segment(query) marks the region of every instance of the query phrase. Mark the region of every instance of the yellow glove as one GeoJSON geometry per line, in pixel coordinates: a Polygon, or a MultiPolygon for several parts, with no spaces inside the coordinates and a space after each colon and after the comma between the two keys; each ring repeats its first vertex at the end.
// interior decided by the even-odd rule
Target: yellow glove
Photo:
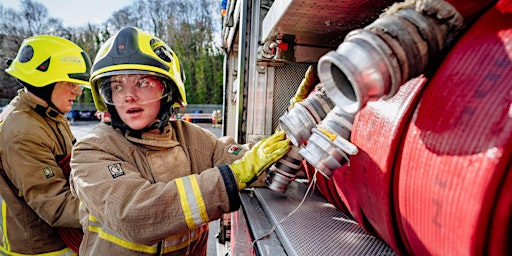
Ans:
{"type": "Polygon", "coordinates": [[[316,67],[311,65],[306,72],[304,77],[297,91],[296,92],[295,96],[290,99],[290,104],[287,110],[291,110],[294,106],[295,103],[300,102],[308,96],[318,82],[319,79],[317,75],[317,71],[316,67]]]}
{"type": "Polygon", "coordinates": [[[278,131],[269,137],[262,140],[255,144],[251,150],[247,152],[241,159],[235,161],[229,166],[236,177],[239,190],[244,189],[247,185],[256,180],[261,173],[288,153],[291,148],[290,140],[285,138],[285,134],[284,131],[278,131]]]}

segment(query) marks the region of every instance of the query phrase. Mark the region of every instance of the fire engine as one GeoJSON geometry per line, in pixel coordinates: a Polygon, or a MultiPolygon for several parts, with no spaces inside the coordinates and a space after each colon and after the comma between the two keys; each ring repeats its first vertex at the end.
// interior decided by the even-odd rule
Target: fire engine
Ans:
{"type": "Polygon", "coordinates": [[[512,255],[512,175],[511,171],[512,124],[512,0],[506,0],[408,0],[404,1],[372,0],[225,0],[222,33],[222,46],[225,51],[223,121],[223,132],[241,143],[254,142],[273,133],[276,129],[283,129],[294,145],[291,152],[268,170],[264,186],[241,191],[242,205],[240,210],[223,217],[218,240],[226,246],[228,255],[512,255]]]}

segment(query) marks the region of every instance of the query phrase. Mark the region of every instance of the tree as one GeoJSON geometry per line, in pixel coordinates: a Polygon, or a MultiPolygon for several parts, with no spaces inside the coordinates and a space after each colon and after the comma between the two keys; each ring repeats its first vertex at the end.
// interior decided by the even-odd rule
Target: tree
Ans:
{"type": "MultiPolygon", "coordinates": [[[[25,38],[38,34],[52,34],[61,36],[69,31],[64,29],[60,20],[48,16],[48,11],[45,6],[37,2],[29,0],[23,0],[20,2],[21,10],[18,12],[11,8],[4,8],[0,3],[0,13],[2,18],[0,18],[0,57],[2,60],[13,59],[15,58],[17,51],[23,40],[25,38]]],[[[12,98],[16,95],[16,91],[22,87],[15,80],[4,71],[8,66],[3,60],[0,65],[0,98],[12,98]]]]}
{"type": "MultiPolygon", "coordinates": [[[[91,24],[78,28],[68,28],[63,26],[61,21],[48,16],[48,11],[43,4],[30,0],[21,0],[19,13],[11,8],[4,8],[0,3],[0,55],[1,59],[13,58],[23,39],[38,34],[49,34],[64,37],[74,42],[87,52],[92,62],[103,43],[121,28],[127,26],[136,26],[155,35],[167,43],[179,57],[181,66],[187,78],[185,83],[188,102],[194,104],[222,104],[222,72],[223,54],[219,47],[214,42],[214,33],[220,31],[220,18],[217,19],[215,0],[136,0],[131,4],[119,9],[103,24],[99,26],[91,24]]],[[[0,97],[14,97],[15,90],[3,88],[15,84],[14,79],[3,72],[6,66],[2,61],[0,73],[0,97]]],[[[85,90],[79,102],[92,102],[90,91],[85,90]]]]}
{"type": "Polygon", "coordinates": [[[210,0],[138,0],[114,13],[112,18],[108,19],[108,27],[114,31],[128,25],[136,26],[157,36],[167,43],[178,55],[182,69],[187,77],[185,83],[188,103],[199,104],[222,104],[222,69],[223,57],[219,47],[215,46],[213,33],[220,30],[220,18],[217,29],[215,26],[214,1],[210,0]]]}
{"type": "Polygon", "coordinates": [[[142,28],[141,23],[143,22],[139,22],[139,17],[137,17],[137,12],[133,10],[133,6],[126,6],[114,12],[111,18],[108,19],[106,23],[110,26],[111,26],[113,30],[117,30],[123,27],[128,26],[134,26],[142,28]]]}
{"type": "Polygon", "coordinates": [[[5,8],[1,7],[0,11],[3,17],[0,21],[0,33],[8,35],[12,35],[24,38],[39,34],[44,34],[61,35],[63,27],[61,20],[49,17],[47,8],[43,4],[30,0],[23,0],[20,2],[21,10],[18,12],[11,8],[5,8]]]}
{"type": "MultiPolygon", "coordinates": [[[[0,61],[0,98],[6,98],[11,99],[16,95],[16,91],[22,87],[12,76],[8,75],[5,71],[8,67],[6,61],[0,61]]],[[[0,33],[0,59],[3,60],[14,59],[19,46],[22,42],[23,38],[15,36],[7,36],[0,33]]]]}

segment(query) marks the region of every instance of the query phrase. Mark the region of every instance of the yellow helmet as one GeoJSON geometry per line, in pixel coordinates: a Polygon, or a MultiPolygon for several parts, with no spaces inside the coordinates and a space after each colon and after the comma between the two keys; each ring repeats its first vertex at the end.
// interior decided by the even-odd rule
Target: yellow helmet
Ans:
{"type": "Polygon", "coordinates": [[[173,92],[174,97],[170,103],[178,104],[182,106],[187,106],[184,82],[184,77],[181,70],[179,60],[177,56],[168,45],[158,38],[135,27],[124,27],[112,37],[106,41],[97,54],[92,68],[92,72],[90,81],[92,94],[96,107],[100,111],[104,112],[108,109],[104,101],[101,96],[100,89],[102,78],[104,78],[121,73],[142,74],[154,74],[170,81],[172,83],[165,83],[167,93],[173,92]]]}
{"type": "Polygon", "coordinates": [[[89,83],[91,62],[87,54],[78,46],[74,43],[66,39],[60,37],[48,35],[39,35],[25,39],[22,43],[15,59],[9,63],[9,67],[5,71],[20,81],[35,87],[44,87],[59,82],[70,82],[84,85],[90,89],[89,83]]]}

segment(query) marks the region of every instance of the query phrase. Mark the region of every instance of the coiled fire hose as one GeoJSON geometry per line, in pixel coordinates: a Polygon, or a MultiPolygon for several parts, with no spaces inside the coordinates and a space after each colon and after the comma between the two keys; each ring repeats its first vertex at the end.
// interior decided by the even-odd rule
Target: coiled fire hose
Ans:
{"type": "MultiPolygon", "coordinates": [[[[401,76],[392,76],[387,68],[394,67],[384,60],[383,66],[367,65],[345,71],[350,73],[358,69],[365,72],[348,74],[343,70],[335,74],[332,79],[345,85],[373,83],[370,87],[354,89],[353,94],[347,94],[346,109],[357,114],[350,140],[359,147],[359,154],[352,156],[350,168],[341,175],[335,175],[331,178],[353,216],[364,229],[386,241],[399,255],[510,255],[511,198],[506,186],[512,184],[510,172],[512,149],[512,130],[509,93],[512,79],[512,65],[508,65],[511,47],[505,47],[512,37],[512,21],[508,16],[512,10],[511,0],[501,0],[484,16],[477,21],[450,52],[440,67],[438,62],[453,44],[452,38],[446,37],[445,46],[434,49],[435,44],[419,44],[430,47],[427,56],[410,54],[420,48],[402,50],[403,60],[395,56],[396,63],[407,63],[401,76]],[[439,68],[432,79],[428,79],[430,67],[439,68]],[[403,79],[396,87],[380,85],[403,79]],[[433,58],[431,49],[440,54],[433,58]],[[375,69],[385,70],[375,75],[375,69]]],[[[453,8],[438,8],[449,3],[442,1],[415,1],[414,5],[398,7],[393,10],[404,15],[395,19],[403,21],[405,14],[411,14],[409,22],[422,19],[400,8],[411,8],[426,18],[431,26],[435,17],[446,17],[435,22],[449,21],[449,10],[458,10],[473,17],[487,8],[492,1],[471,2],[449,1],[453,8]]],[[[369,30],[352,34],[351,44],[358,43],[370,49],[357,49],[351,53],[376,53],[376,45],[366,44],[369,30]]],[[[393,46],[395,54],[399,53],[397,45],[405,43],[409,47],[416,47],[404,39],[393,46]]],[[[424,40],[425,31],[419,25],[416,38],[424,40]]],[[[335,100],[328,90],[328,95],[338,106],[341,101],[335,100]]],[[[349,66],[345,58],[338,62],[349,66]]],[[[322,83],[321,68],[319,64],[319,73],[322,83]]],[[[342,87],[345,92],[352,88],[342,87]]],[[[397,32],[392,38],[396,41],[397,32]]]]}
{"type": "Polygon", "coordinates": [[[463,26],[463,18],[451,4],[441,0],[436,1],[407,1],[395,4],[378,19],[363,29],[354,30],[347,35],[336,51],[329,52],[320,58],[318,65],[318,74],[330,98],[347,113],[355,114],[370,101],[393,96],[401,85],[408,80],[425,72],[442,57],[445,49],[449,48],[463,26]]]}
{"type": "Polygon", "coordinates": [[[400,171],[397,181],[396,218],[411,255],[511,255],[512,221],[511,187],[506,186],[512,178],[512,114],[511,109],[512,63],[512,18],[512,0],[500,0],[473,24],[450,52],[426,88],[405,134],[396,169],[400,171]]]}

